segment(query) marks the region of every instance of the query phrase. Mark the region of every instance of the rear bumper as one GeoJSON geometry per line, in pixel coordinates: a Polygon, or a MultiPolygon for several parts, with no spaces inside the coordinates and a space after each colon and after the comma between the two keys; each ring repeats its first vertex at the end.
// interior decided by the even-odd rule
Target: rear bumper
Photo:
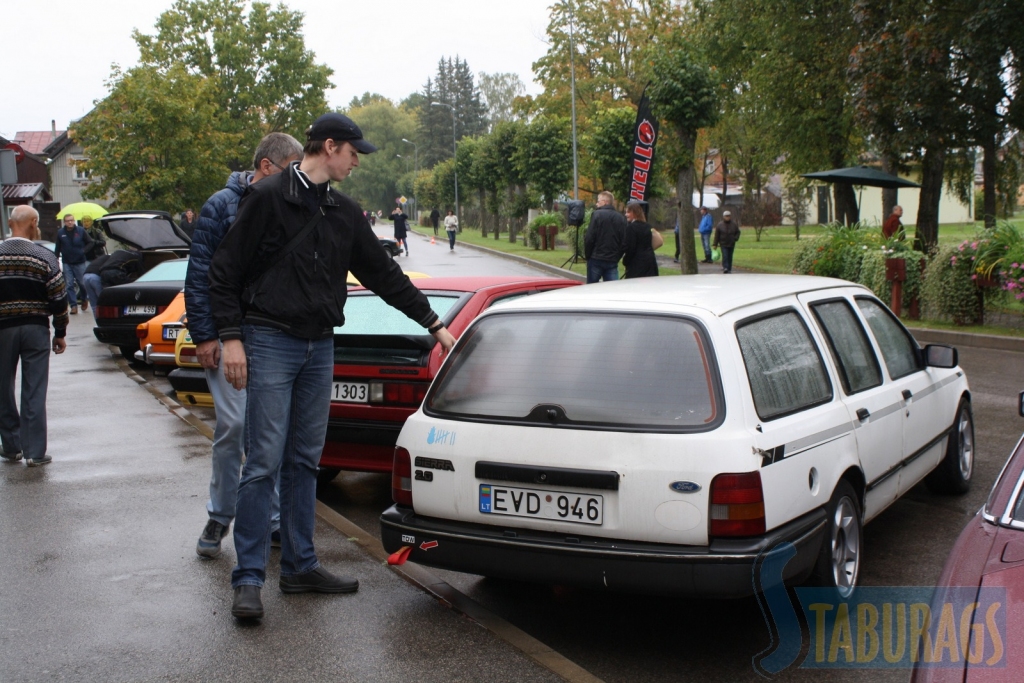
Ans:
{"type": "Polygon", "coordinates": [[[148,344],[143,348],[135,353],[135,359],[149,364],[176,365],[175,355],[173,352],[169,353],[165,352],[153,351],[153,344],[148,344]]]}
{"type": "Polygon", "coordinates": [[[205,372],[202,368],[180,368],[180,367],[168,373],[168,380],[172,387],[176,392],[199,393],[209,394],[209,389],[205,372]]]}
{"type": "Polygon", "coordinates": [[[403,423],[330,418],[326,440],[320,461],[320,467],[348,470],[374,472],[388,472],[392,470],[395,445],[403,423]]]}
{"type": "Polygon", "coordinates": [[[100,342],[121,347],[123,346],[138,347],[139,343],[135,326],[128,327],[124,326],[96,326],[94,329],[94,335],[100,342]]]}
{"type": "Polygon", "coordinates": [[[793,544],[797,552],[784,569],[785,580],[803,580],[813,569],[826,529],[826,513],[819,509],[757,538],[713,541],[709,547],[679,546],[557,534],[421,517],[409,508],[392,506],[381,516],[381,535],[384,547],[390,553],[411,545],[409,560],[428,566],[493,577],[640,593],[715,598],[745,597],[754,594],[754,571],[758,568],[762,553],[785,541],[793,544]]]}

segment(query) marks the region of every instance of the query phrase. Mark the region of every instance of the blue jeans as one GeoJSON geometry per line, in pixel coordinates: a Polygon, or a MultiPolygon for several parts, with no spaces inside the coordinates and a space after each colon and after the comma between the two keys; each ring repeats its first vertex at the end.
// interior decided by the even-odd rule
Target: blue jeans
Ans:
{"type": "Polygon", "coordinates": [[[618,262],[601,260],[591,258],[587,260],[587,284],[595,283],[603,279],[606,281],[618,280],[618,262]]]}
{"type": "Polygon", "coordinates": [[[64,276],[67,289],[70,307],[75,307],[86,300],[86,292],[84,280],[85,271],[89,265],[87,261],[77,264],[70,264],[65,262],[63,265],[64,271],[64,276]]]}
{"type": "Polygon", "coordinates": [[[0,329],[0,438],[4,453],[11,454],[22,452],[25,459],[38,460],[46,454],[47,441],[46,402],[50,348],[50,331],[48,327],[31,324],[0,329]],[[21,365],[21,405],[20,415],[15,399],[16,374],[19,361],[21,365]]]}
{"type": "Polygon", "coordinates": [[[446,230],[449,239],[450,251],[454,249],[456,238],[456,230],[446,230]]]}
{"type": "Polygon", "coordinates": [[[246,417],[246,459],[239,486],[234,531],[237,564],[232,573],[232,586],[264,584],[270,547],[271,510],[274,484],[279,472],[281,520],[281,576],[304,574],[320,567],[313,544],[317,468],[326,438],[333,374],[333,338],[312,341],[298,338],[276,329],[245,324],[242,330],[247,359],[248,377],[246,417]]]}
{"type": "Polygon", "coordinates": [[[712,261],[711,233],[701,233],[700,235],[705,258],[704,260],[709,262],[712,261]]]}
{"type": "MultiPolygon", "coordinates": [[[[213,399],[217,417],[212,449],[212,474],[209,487],[210,497],[207,503],[209,517],[227,527],[235,517],[239,484],[245,450],[245,425],[247,394],[245,389],[237,390],[226,381],[222,363],[215,369],[205,369],[208,386],[213,399]]],[[[280,525],[280,502],[275,476],[275,487],[271,503],[271,529],[276,530],[280,525]]]]}
{"type": "Polygon", "coordinates": [[[99,297],[102,292],[103,288],[101,277],[95,273],[85,273],[83,277],[84,286],[89,303],[93,310],[93,314],[95,317],[99,297]]]}
{"type": "Polygon", "coordinates": [[[729,247],[721,246],[723,271],[725,273],[730,273],[732,269],[734,247],[729,247]]]}

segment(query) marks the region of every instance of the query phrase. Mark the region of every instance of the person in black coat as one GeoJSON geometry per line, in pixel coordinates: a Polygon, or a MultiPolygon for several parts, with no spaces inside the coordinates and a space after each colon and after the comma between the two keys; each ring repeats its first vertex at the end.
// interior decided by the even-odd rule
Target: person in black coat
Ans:
{"type": "Polygon", "coordinates": [[[198,220],[198,218],[191,208],[185,210],[181,215],[180,226],[182,229],[189,237],[191,239],[195,230],[198,220]]]}
{"type": "Polygon", "coordinates": [[[440,213],[436,207],[431,210],[430,217],[435,237],[438,236],[438,232],[440,217],[440,213]]]}
{"type": "Polygon", "coordinates": [[[625,233],[624,242],[625,252],[622,263],[625,267],[624,279],[629,279],[641,277],[658,276],[659,272],[654,250],[663,245],[663,237],[647,223],[643,208],[638,202],[629,202],[626,207],[627,228],[625,233]]]}
{"type": "Polygon", "coordinates": [[[407,224],[408,216],[404,213],[400,207],[396,207],[390,216],[394,222],[394,237],[405,250],[406,256],[409,255],[408,243],[407,239],[408,229],[407,224]]]}

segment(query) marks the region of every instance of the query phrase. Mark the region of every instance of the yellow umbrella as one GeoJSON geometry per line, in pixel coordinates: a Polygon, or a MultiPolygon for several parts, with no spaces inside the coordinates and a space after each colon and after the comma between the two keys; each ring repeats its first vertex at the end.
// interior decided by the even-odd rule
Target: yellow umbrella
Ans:
{"type": "Polygon", "coordinates": [[[107,214],[107,209],[97,204],[89,202],[77,202],[64,207],[57,215],[57,219],[62,219],[65,215],[70,214],[74,216],[76,220],[80,220],[84,217],[88,216],[94,220],[107,214]]]}

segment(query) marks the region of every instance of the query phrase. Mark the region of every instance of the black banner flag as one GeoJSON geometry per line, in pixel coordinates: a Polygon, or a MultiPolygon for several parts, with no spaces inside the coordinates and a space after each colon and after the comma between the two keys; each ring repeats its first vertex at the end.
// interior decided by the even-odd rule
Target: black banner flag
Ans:
{"type": "Polygon", "coordinates": [[[659,128],[658,120],[652,115],[649,100],[645,91],[638,108],[635,129],[635,140],[632,157],[630,199],[643,202],[647,201],[651,184],[655,149],[659,128]]]}

